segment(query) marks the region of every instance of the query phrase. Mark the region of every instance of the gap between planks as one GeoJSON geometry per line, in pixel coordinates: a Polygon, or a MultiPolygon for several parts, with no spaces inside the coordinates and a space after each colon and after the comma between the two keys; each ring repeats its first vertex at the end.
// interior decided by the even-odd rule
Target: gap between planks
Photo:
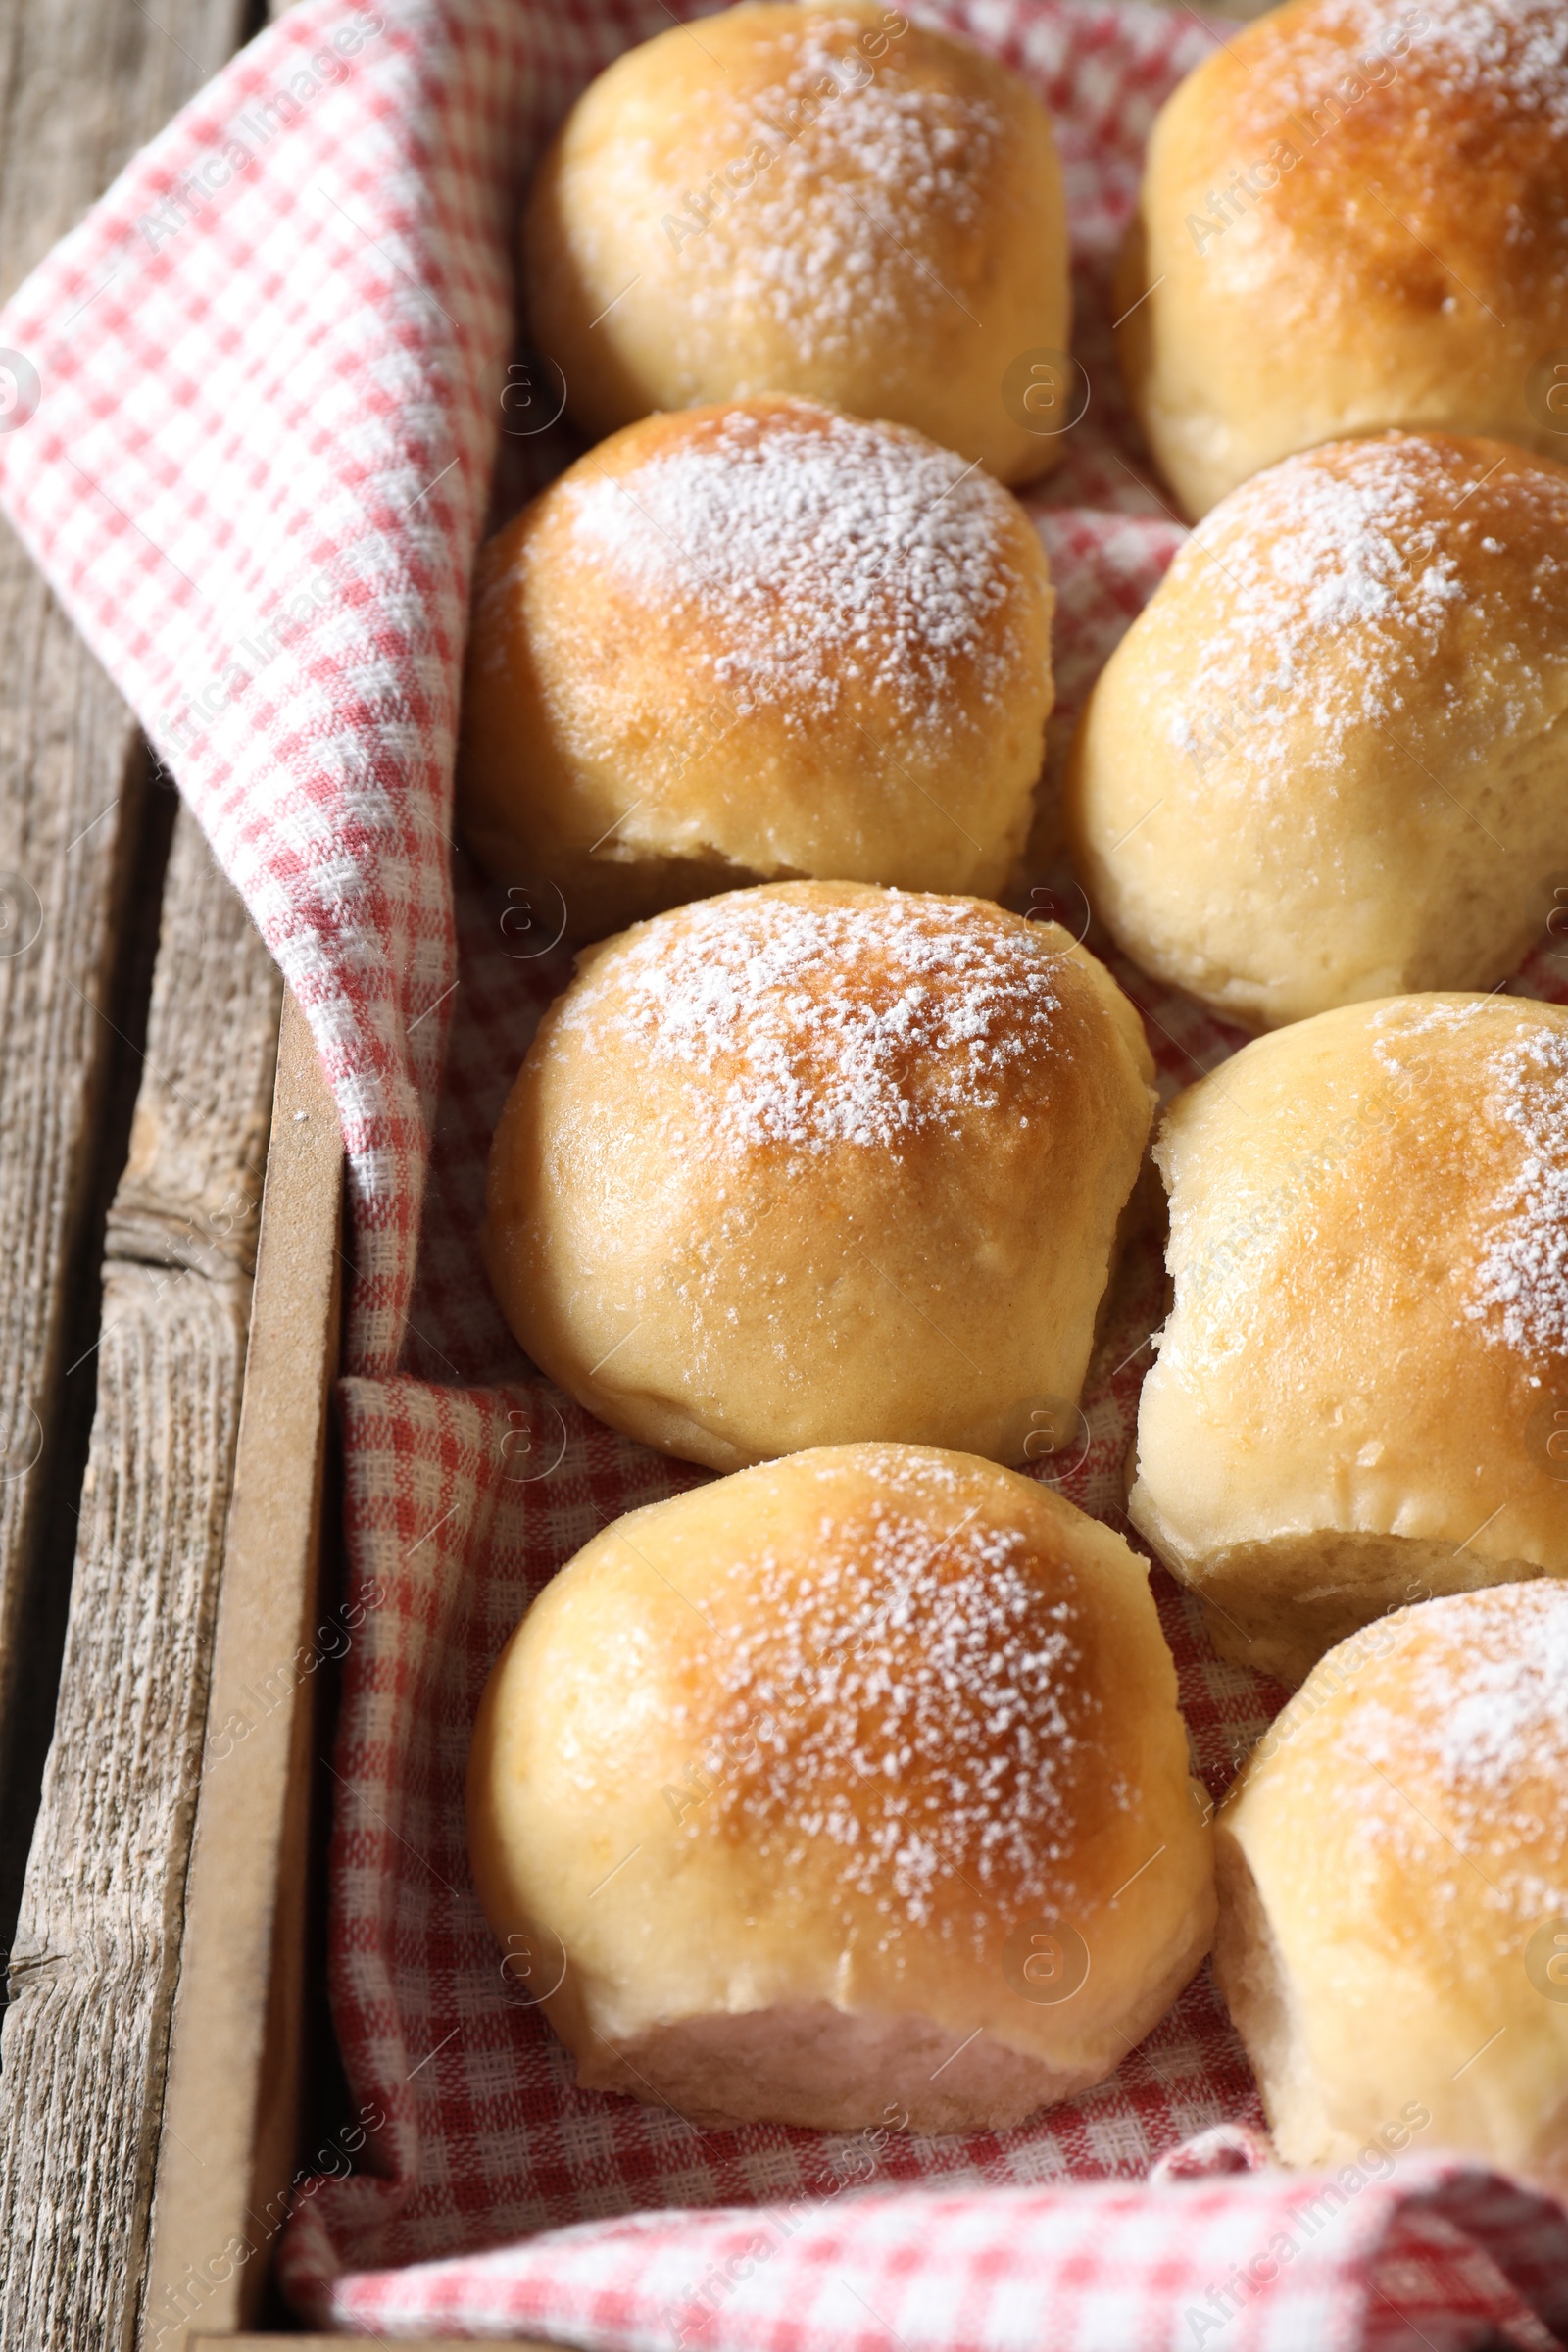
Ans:
{"type": "Polygon", "coordinates": [[[281,986],[271,961],[187,812],[176,823],[130,1152],[109,1215],[93,1429],[81,1502],[55,1726],[22,1898],[0,2058],[0,2341],[63,2352],[106,2352],[129,2342],[144,2247],[171,2011],[179,1965],[186,1863],[201,1765],[212,1638],[237,1432],[281,986]]]}
{"type": "MultiPolygon", "coordinates": [[[[7,686],[0,708],[0,1937],[8,1938],[45,1740],[70,1549],[57,1533],[77,1500],[94,1375],[90,1362],[68,1380],[68,1367],[90,1342],[98,1233],[111,1169],[102,1166],[112,1077],[126,1020],[125,957],[138,922],[139,849],[159,810],[133,717],[72,628],[10,528],[0,523],[0,647],[7,686]],[[89,1327],[78,1338],[74,1316],[85,1292],[89,1327]]],[[[7,296],[155,130],[233,50],[242,0],[161,0],[150,15],[133,0],[12,0],[0,39],[0,297],[7,296]]]]}

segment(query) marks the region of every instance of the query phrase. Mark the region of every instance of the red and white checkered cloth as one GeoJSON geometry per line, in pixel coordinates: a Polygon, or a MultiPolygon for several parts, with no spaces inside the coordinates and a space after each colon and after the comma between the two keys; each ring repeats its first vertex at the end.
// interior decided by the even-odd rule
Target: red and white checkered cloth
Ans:
{"type": "MultiPolygon", "coordinates": [[[[450,771],[468,570],[480,528],[572,453],[561,431],[514,439],[500,398],[514,332],[509,231],[542,136],[594,72],[694,0],[309,0],[252,45],[141,158],[0,316],[0,498],[191,801],[311,1018],[341,1111],[351,1163],[357,1259],[344,1399],[351,1587],[312,1657],[345,1656],[332,1867],[331,1991],[357,2116],[312,2156],[278,2258],[287,2290],[316,2323],[379,2335],[546,2333],[579,2345],[771,2352],[1221,2346],[1228,2352],[1340,2352],[1568,2341],[1568,2221],[1559,2208],[1422,2143],[1323,2180],[1267,2164],[1254,2085],[1206,1971],[1108,2083],[1015,2132],[942,2140],[754,2127],[715,2132],[576,2084],[524,1982],[505,1973],[467,1880],[461,1796],[469,1725],[489,1666],[532,1592],[606,1520],[702,1476],[618,1439],[538,1379],[499,1319],[474,1250],[486,1146],[528,1033],[566,966],[519,933],[506,895],[451,859],[450,771]]],[[[1090,681],[1183,536],[1140,464],[1111,365],[1106,284],[1154,108],[1215,37],[1193,13],[1100,0],[952,0],[928,14],[995,49],[1029,77],[1056,117],[1076,231],[1078,348],[1094,394],[1066,463],[1031,500],[1058,586],[1056,751],[1090,681]]],[[[1064,1488],[1085,1508],[1120,1522],[1120,1474],[1162,1280],[1151,1246],[1128,1259],[1086,1395],[1087,1444],[1064,1488]]],[[[1217,1795],[1281,1694],[1211,1654],[1193,1606],[1159,1571],[1153,1578],[1201,1771],[1217,1795]]],[[[1167,1089],[1220,1060],[1239,1039],[1112,956],[1144,1011],[1167,1089]]],[[[243,1769],[244,1717],[210,1728],[207,1770],[243,1769]]],[[[1544,955],[1514,985],[1568,999],[1544,955]]]]}

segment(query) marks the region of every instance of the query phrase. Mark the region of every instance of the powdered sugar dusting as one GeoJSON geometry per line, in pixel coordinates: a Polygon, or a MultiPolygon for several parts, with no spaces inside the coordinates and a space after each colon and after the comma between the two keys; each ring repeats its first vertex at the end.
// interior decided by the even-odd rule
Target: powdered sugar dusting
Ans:
{"type": "Polygon", "coordinates": [[[1568,1780],[1568,1596],[1557,1591],[1532,1618],[1528,1649],[1520,1642],[1517,1611],[1510,1616],[1512,1640],[1498,1640],[1497,1630],[1484,1624],[1466,1643],[1462,1674],[1456,1673],[1451,1653],[1439,1667],[1429,1664],[1416,1680],[1420,1696],[1440,1726],[1438,1748],[1444,1772],[1451,1780],[1505,1804],[1520,1784],[1544,1771],[1568,1780]]]}
{"type": "Polygon", "coordinates": [[[1023,648],[1002,615],[1024,585],[1007,546],[1017,514],[1007,495],[984,473],[911,433],[794,402],[725,411],[618,479],[590,469],[567,486],[576,537],[612,578],[690,621],[692,654],[710,664],[716,686],[740,715],[771,704],[801,732],[835,712],[849,686],[885,697],[904,719],[951,733],[956,720],[955,690],[986,697],[1016,674],[1023,648]]]}
{"type": "Polygon", "coordinates": [[[1400,1638],[1387,1670],[1397,1677],[1397,1698],[1385,1700],[1375,1684],[1347,1719],[1333,1771],[1342,1775],[1347,1752],[1370,1762],[1379,1777],[1356,1792],[1386,1839],[1408,1855],[1429,1850],[1446,1892],[1472,1903],[1501,1877],[1513,1880],[1513,1896],[1542,1911],[1561,1905],[1568,1885],[1568,1585],[1544,1580],[1430,1602],[1395,1621],[1400,1638]],[[1460,1858],[1481,1857],[1480,1879],[1460,1858]],[[1437,1807],[1441,1843],[1426,1817],[1437,1807]],[[1548,1878],[1540,1876],[1544,1858],[1552,1864],[1548,1878]]]}
{"type": "Polygon", "coordinates": [[[1487,1337],[1531,1357],[1568,1357],[1568,1033],[1545,1026],[1519,1036],[1497,1053],[1489,1075],[1505,1120],[1523,1141],[1521,1165],[1494,1209],[1498,1222],[1480,1264],[1466,1314],[1482,1322],[1487,1337]]]}
{"type": "MultiPolygon", "coordinates": [[[[1398,731],[1411,690],[1420,687],[1423,733],[1435,733],[1482,690],[1496,696],[1503,729],[1530,723],[1540,663],[1537,614],[1522,647],[1518,601],[1568,606],[1568,569],[1552,545],[1568,546],[1568,481],[1546,472],[1510,470],[1483,483],[1450,451],[1415,436],[1392,435],[1303,453],[1250,479],[1208,515],[1180,552],[1170,577],[1178,585],[1200,571],[1219,587],[1224,607],[1190,672],[1172,680],[1167,732],[1176,747],[1204,765],[1217,745],[1244,745],[1247,774],[1259,789],[1285,784],[1304,763],[1331,773],[1343,763],[1351,734],[1368,726],[1398,731]],[[1499,584],[1489,569],[1502,543],[1544,542],[1529,589],[1499,584]],[[1466,659],[1441,658],[1466,629],[1466,659]],[[1477,616],[1485,617],[1486,651],[1478,651],[1477,616]]],[[[1555,663],[1568,663],[1568,637],[1555,663]]]]}
{"type": "Polygon", "coordinates": [[[1516,1003],[1489,998],[1429,1002],[1417,997],[1385,1005],[1373,1018],[1373,1052],[1382,1068],[1407,1083],[1418,1080],[1447,1092],[1462,1084],[1477,1115],[1501,1133],[1515,1166],[1497,1195],[1480,1213],[1485,1234],[1464,1311],[1490,1344],[1506,1346],[1528,1360],[1568,1356],[1568,1033],[1544,1011],[1521,1023],[1516,1003]],[[1435,1073],[1424,1057],[1427,1044],[1449,1045],[1465,1031],[1477,1032],[1477,1045],[1460,1071],[1435,1073]]]}
{"type": "MultiPolygon", "coordinates": [[[[915,256],[927,219],[971,230],[983,220],[983,191],[995,170],[1004,134],[997,110],[976,92],[910,85],[894,46],[874,64],[863,52],[866,21],[803,12],[800,24],[761,50],[766,85],[738,103],[722,93],[733,127],[726,144],[736,161],[747,156],[760,168],[735,203],[735,235],[718,223],[710,269],[694,272],[687,296],[694,314],[719,326],[738,314],[760,315],[787,333],[794,352],[807,366],[842,363],[883,329],[905,338],[920,317],[956,299],[915,256]]],[[[682,256],[703,255],[708,248],[681,245],[682,256]]]]}
{"type": "MultiPolygon", "coordinates": [[[[1411,76],[1424,98],[1472,113],[1489,100],[1497,111],[1537,119],[1553,136],[1568,137],[1568,13],[1558,0],[1423,0],[1418,10],[1401,0],[1332,0],[1303,23],[1293,24],[1278,74],[1270,59],[1271,90],[1283,113],[1307,109],[1329,97],[1347,74],[1348,50],[1370,60],[1376,52],[1396,60],[1400,76],[1411,76]]],[[[1385,68],[1372,86],[1390,78],[1385,68]]]]}
{"type": "Polygon", "coordinates": [[[1381,1065],[1392,1072],[1402,1072],[1407,1065],[1400,1050],[1410,1041],[1421,1038],[1452,1037],[1502,1010],[1512,1013],[1513,1005],[1500,1006],[1494,998],[1429,999],[1418,995],[1397,999],[1380,1007],[1373,1019],[1374,1054],[1381,1065]]]}
{"type": "Polygon", "coordinates": [[[635,931],[567,1002],[562,1024],[601,1035],[606,1021],[649,1059],[706,1081],[712,1098],[709,1142],[735,1152],[777,1144],[818,1153],[845,1145],[891,1151],[922,1131],[959,1134],[970,1113],[997,1108],[1013,1082],[1052,1050],[1060,958],[1047,934],[982,904],[883,891],[825,898],[808,885],[724,896],[635,931]]]}
{"type": "Polygon", "coordinates": [[[996,1912],[1056,1914],[1073,1902],[1072,1860],[1090,1813],[1126,1808],[1129,1792],[1096,1740],[1102,1707],[1088,1667],[1083,1620],[1070,1569],[1042,1563],[1024,1532],[953,1507],[951,1533],[906,1491],[845,1510],[826,1501],[811,1549],[741,1563],[731,1572],[736,1592],[716,1604],[725,1620],[723,1647],[708,1660],[715,1701],[710,1727],[736,1763],[721,1785],[725,1828],[788,1871],[824,1841],[835,1849],[835,1875],[888,1919],[887,1941],[907,1926],[995,1937],[996,1912]]]}

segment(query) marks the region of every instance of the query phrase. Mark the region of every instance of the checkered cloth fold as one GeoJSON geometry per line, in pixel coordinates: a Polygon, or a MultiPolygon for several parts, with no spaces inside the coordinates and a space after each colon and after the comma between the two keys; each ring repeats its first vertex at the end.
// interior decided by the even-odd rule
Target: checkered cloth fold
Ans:
{"type": "MultiPolygon", "coordinates": [[[[501,399],[514,329],[510,247],[521,188],[546,132],[590,75],[691,0],[307,0],[259,39],[147,150],[0,316],[0,499],[196,810],[310,1017],[344,1122],[358,1260],[343,1400],[350,1583],[318,1646],[345,1660],[332,1859],[331,1993],[356,2112],[312,2160],[279,2252],[285,2286],[316,2323],[379,2335],[543,2332],[590,2346],[805,2352],[820,2347],[1224,2347],[1319,2352],[1568,2340],[1568,2224],[1559,2208],[1424,2144],[1419,2125],[1329,2180],[1269,2166],[1254,2084],[1206,1971],[1108,2083],[1017,2132],[952,2140],[751,2128],[715,2132],[576,2084],[533,1995],[492,1944],[466,1870],[461,1789],[471,1716],[488,1668],[533,1592],[605,1521],[701,1476],[617,1438],[549,1387],[519,1355],[487,1290],[474,1247],[488,1136],[529,1032],[566,966],[531,944],[450,846],[453,739],[469,567],[480,531],[571,454],[561,432],[518,436],[501,399]]],[[[1094,675],[1183,537],[1138,456],[1111,364],[1107,282],[1154,109],[1214,37],[1195,14],[1101,0],[951,0],[924,14],[990,46],[1030,78],[1057,120],[1074,223],[1076,336],[1093,396],[1065,462],[1030,501],[1058,585],[1056,756],[1094,675]]],[[[1163,1288],[1149,1242],[1129,1253],[1086,1391],[1084,1441],[1061,1483],[1080,1505],[1122,1526],[1120,1474],[1163,1288]]],[[[1218,1795],[1281,1694],[1211,1653],[1192,1603],[1157,1570],[1153,1579],[1200,1771],[1218,1795]]],[[[1167,1092],[1233,1052],[1237,1036],[1111,956],[1144,1013],[1167,1092]]],[[[243,1769],[244,1709],[210,1730],[207,1770],[243,1769]]],[[[1544,957],[1515,985],[1568,997],[1544,957]]]]}

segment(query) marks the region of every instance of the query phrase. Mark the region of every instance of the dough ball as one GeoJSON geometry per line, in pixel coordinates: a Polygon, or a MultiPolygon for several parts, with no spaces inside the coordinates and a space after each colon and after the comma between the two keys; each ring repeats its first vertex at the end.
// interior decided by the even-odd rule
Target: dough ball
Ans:
{"type": "Polygon", "coordinates": [[[796,1454],[633,1513],[597,1536],[539,1596],[493,1671],[474,1733],[469,1769],[469,1846],[476,1882],[496,1935],[522,1951],[584,2084],[668,2104],[699,2122],[771,2120],[837,2130],[906,2124],[926,2132],[1003,2129],[1103,2079],[1164,2011],[1206,1951],[1213,1921],[1210,1833],[1190,1778],[1173,1670],[1142,1563],[1119,1537],[1029,1480],[970,1457],[901,1446],[861,1445],[796,1454]]]}
{"type": "Polygon", "coordinates": [[[1344,435],[1398,426],[1493,435],[1548,453],[1568,450],[1568,16],[1553,0],[1295,0],[1243,29],[1179,85],[1154,123],[1138,216],[1122,261],[1116,299],[1122,370],[1155,459],[1190,514],[1200,514],[1247,477],[1290,453],[1344,435]]]}
{"type": "Polygon", "coordinates": [[[588,939],[685,900],[759,879],[804,874],[997,895],[1016,862],[1029,827],[1052,698],[1050,579],[1038,537],[1019,504],[988,476],[904,427],[864,422],[802,400],[768,397],[644,419],[588,455],[491,541],[480,558],[465,700],[457,800],[464,836],[494,876],[559,891],[570,937],[588,939]]]}
{"type": "Polygon", "coordinates": [[[1221,1909],[1215,1971],[1257,2076],[1278,2152],[1289,2164],[1362,2167],[1387,2179],[1393,2152],[1457,2150],[1562,2197],[1568,2190],[1568,1588],[1538,1584],[1465,1593],[1405,1609],[1327,1655],[1261,1743],[1215,1825],[1221,1909]]]}
{"type": "MultiPolygon", "coordinates": [[[[797,393],[914,427],[1007,481],[1030,479],[1054,462],[1064,444],[1024,402],[1030,358],[1061,363],[1070,334],[1065,205],[1051,122],[1024,83],[996,59],[877,6],[747,5],[663,33],[621,57],[581,96],[545,159],[531,194],[524,234],[525,274],[534,339],[564,372],[570,414],[589,435],[602,436],[651,412],[773,391],[797,393]]],[[[1047,379],[1064,403],[1070,379],[1059,365],[1047,379]]]]}
{"type": "Polygon", "coordinates": [[[1097,681],[1071,752],[1064,801],[1073,855],[1092,903],[1139,964],[1248,1027],[1274,1027],[1354,1000],[1421,990],[1485,988],[1514,969],[1547,919],[1551,888],[1568,863],[1568,469],[1493,442],[1395,434],[1320,448],[1256,475],[1215,510],[1190,540],[1097,681]]]}
{"type": "Polygon", "coordinates": [[[1499,1583],[1568,1575],[1568,1008],[1500,997],[1446,995],[1345,1007],[1254,1043],[1172,1103],[1154,1150],[1169,1192],[1174,1304],[1142,1395],[1130,1517],[1178,1576],[1201,1595],[1220,1654],[1296,1684],[1330,1646],[1399,1603],[1499,1583]]]}
{"type": "Polygon", "coordinates": [[[1073,1410],[1152,1116],[1152,1064],[1137,1012],[1099,963],[1056,925],[1033,923],[987,903],[812,882],[726,894],[664,913],[582,956],[574,982],[546,1016],[512,1093],[491,1152],[486,1247],[490,1274],[512,1328],[537,1364],[611,1425],[665,1450],[725,1470],[812,1445],[883,1438],[1023,1460],[1045,1412],[1073,1410]]]}

